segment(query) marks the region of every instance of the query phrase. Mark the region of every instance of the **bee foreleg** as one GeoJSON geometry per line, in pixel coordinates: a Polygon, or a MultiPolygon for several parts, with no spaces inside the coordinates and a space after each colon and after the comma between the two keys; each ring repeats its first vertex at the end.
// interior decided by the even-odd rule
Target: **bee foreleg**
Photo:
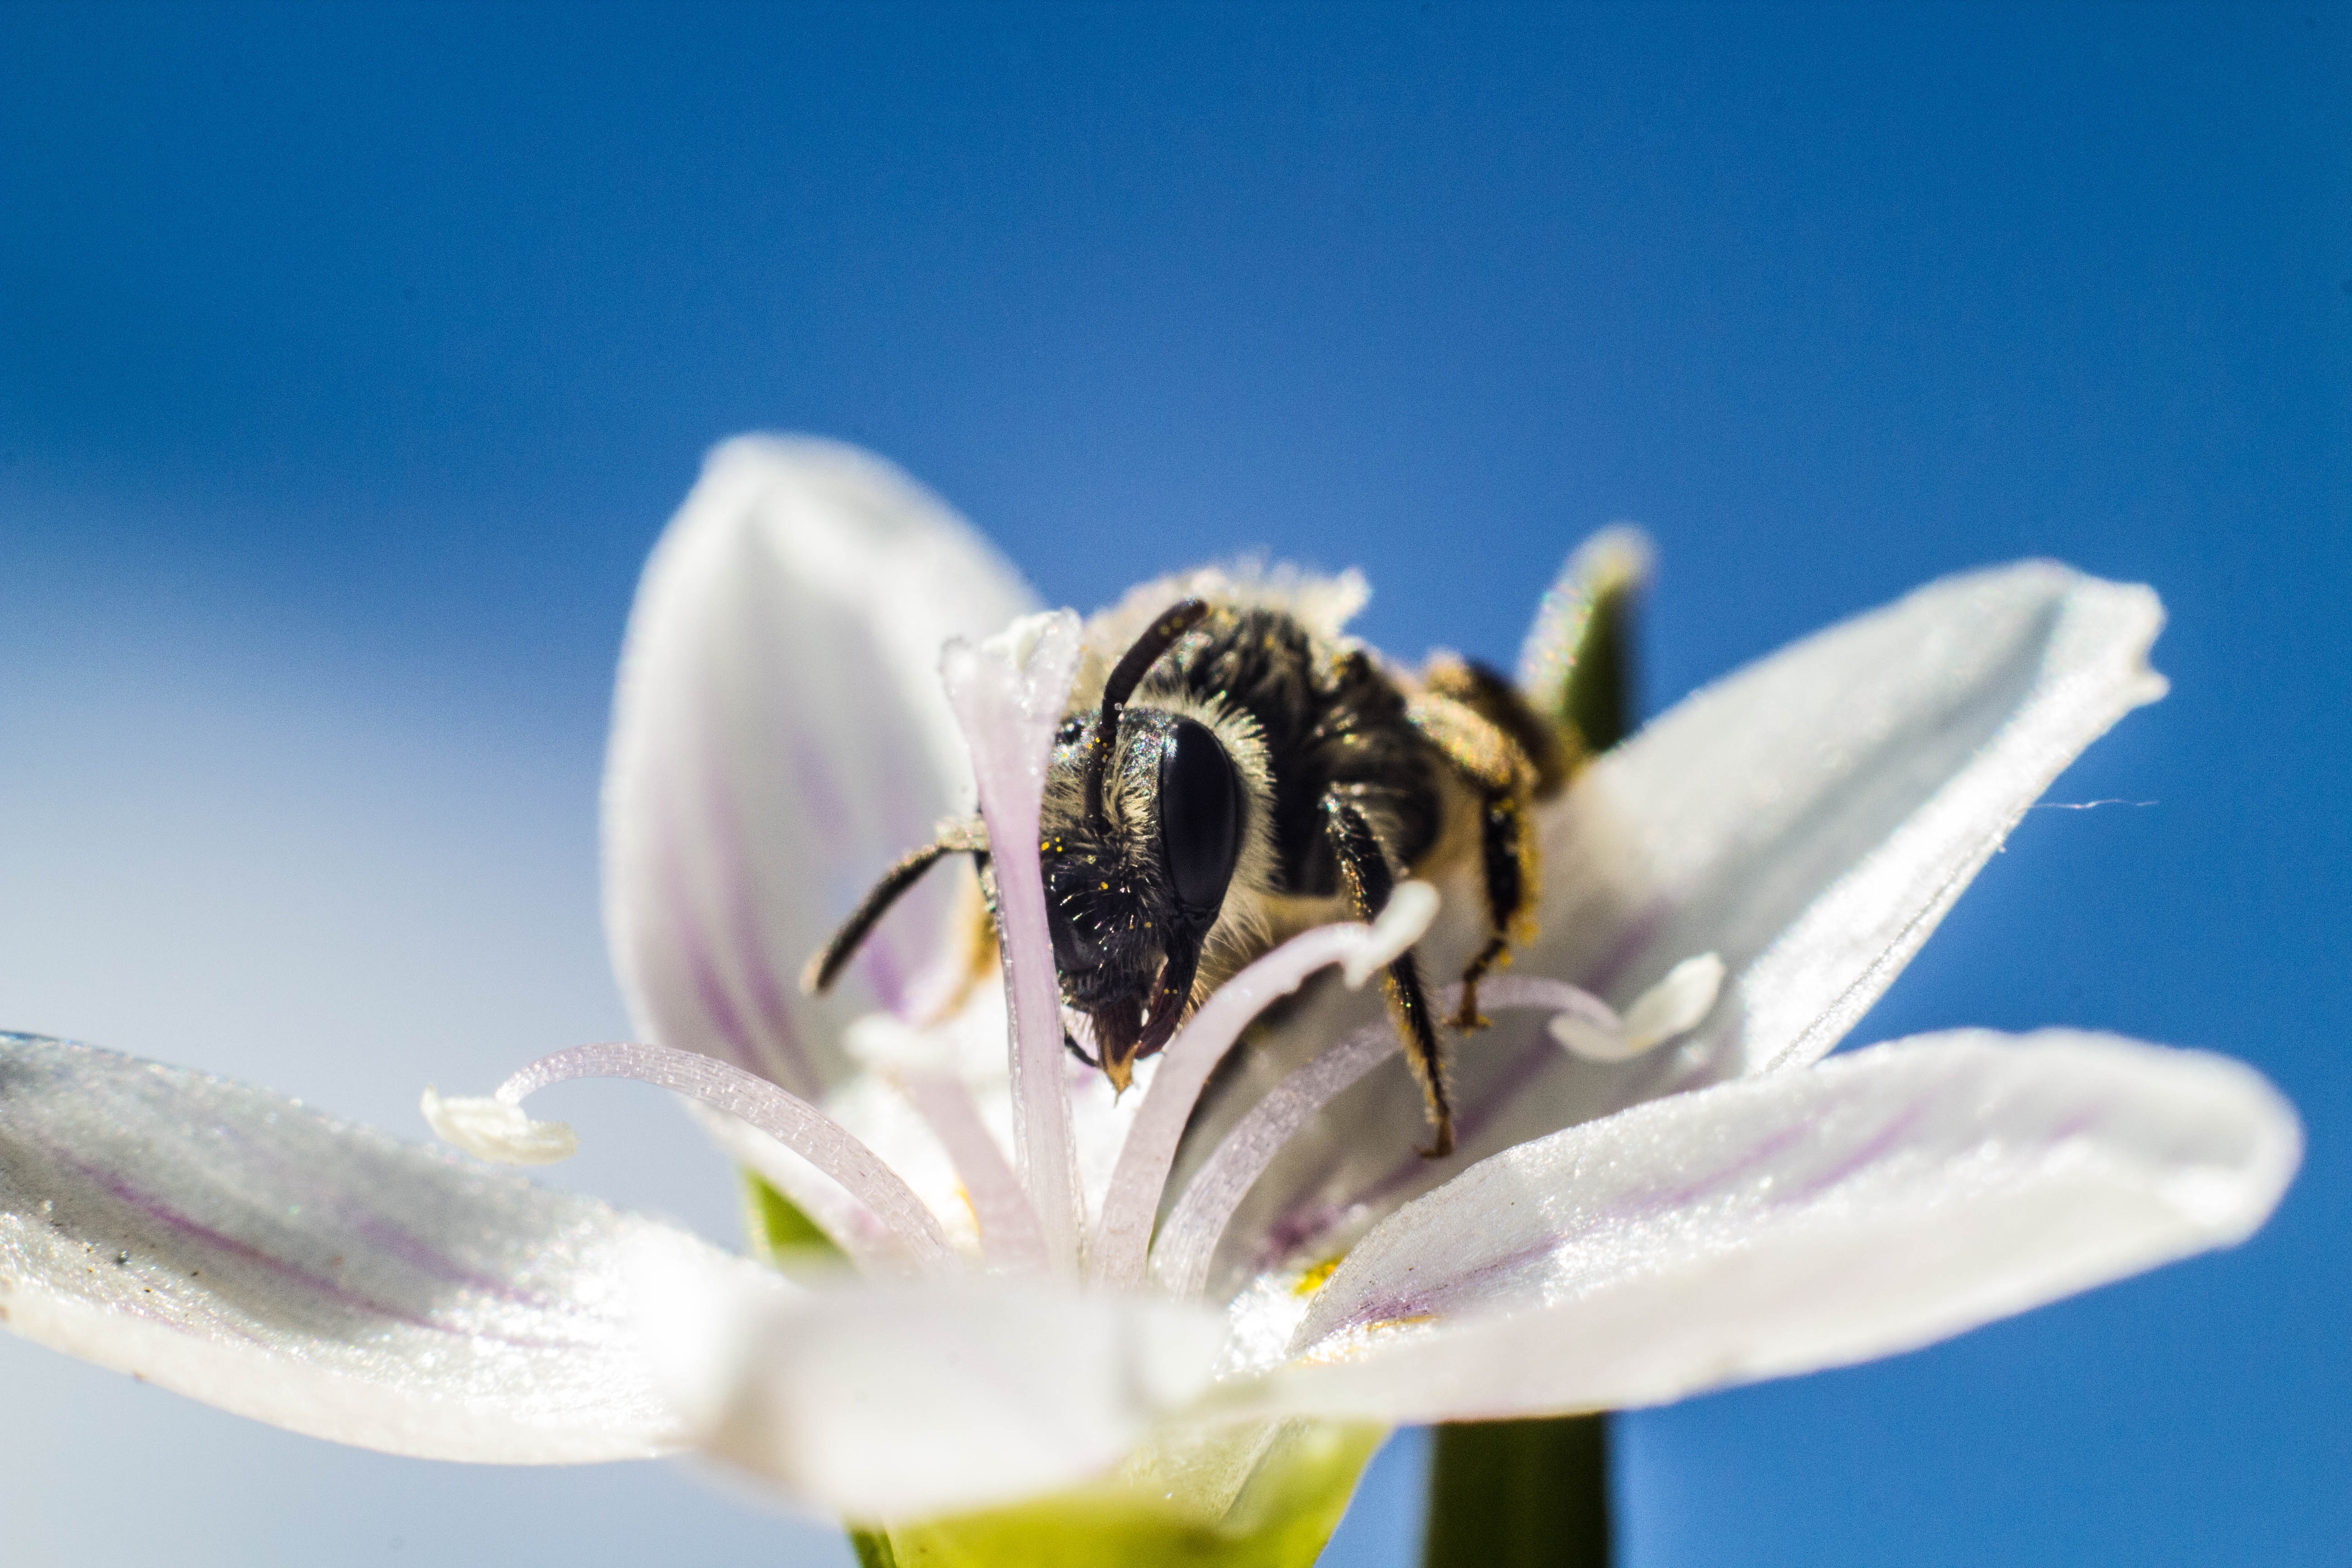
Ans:
{"type": "Polygon", "coordinates": [[[873,928],[900,896],[940,858],[952,853],[971,853],[984,864],[987,848],[984,828],[977,822],[943,824],[935,841],[908,854],[887,869],[821,950],[809,960],[800,982],[803,992],[814,996],[828,990],[873,928]]]}
{"type": "MultiPolygon", "coordinates": [[[[1421,980],[1413,952],[1408,950],[1387,966],[1383,984],[1412,1072],[1422,1087],[1436,1135],[1423,1156],[1433,1159],[1451,1154],[1454,1146],[1454,1119],[1442,1049],[1437,1037],[1433,1012],[1421,980]]],[[[1345,785],[1328,792],[1321,802],[1325,826],[1350,902],[1360,919],[1371,920],[1386,906],[1395,881],[1388,852],[1364,810],[1345,785]]]]}

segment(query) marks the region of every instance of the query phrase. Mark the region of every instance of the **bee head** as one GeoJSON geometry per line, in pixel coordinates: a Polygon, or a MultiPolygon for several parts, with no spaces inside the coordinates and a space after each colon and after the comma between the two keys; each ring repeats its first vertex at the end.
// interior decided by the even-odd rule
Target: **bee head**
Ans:
{"type": "Polygon", "coordinates": [[[1073,716],[1058,732],[1044,805],[1041,845],[1049,924],[1064,1003],[1089,1016],[1101,1065],[1117,1088],[1126,1088],[1135,1061],[1164,1047],[1189,1005],[1204,943],[1218,920],[1249,837],[1252,805],[1240,765],[1218,731],[1196,718],[1156,707],[1113,711],[1108,751],[1097,754],[1095,740],[1105,715],[1073,716]]]}

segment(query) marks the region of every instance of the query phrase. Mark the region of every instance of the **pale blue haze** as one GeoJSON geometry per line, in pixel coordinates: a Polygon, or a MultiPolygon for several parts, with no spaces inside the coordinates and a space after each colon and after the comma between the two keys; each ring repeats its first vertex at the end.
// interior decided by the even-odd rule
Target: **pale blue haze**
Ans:
{"type": "MultiPolygon", "coordinates": [[[[1249,546],[1370,574],[1376,642],[1507,657],[1549,572],[1584,531],[1630,517],[1663,547],[1646,687],[1654,707],[1801,632],[1958,567],[2039,553],[2158,587],[2173,616],[2156,658],[2176,686],[2060,783],[2055,798],[2154,803],[2035,813],[1855,1039],[1965,1024],[2101,1026],[2246,1057],[2297,1100],[2312,1133],[2305,1176],[2256,1241],[1884,1364],[1720,1395],[1622,1422],[1626,1568],[2326,1564],[2352,1535],[2348,814],[2352,735],[2352,10],[2316,4],[2218,8],[854,7],[59,7],[10,4],[0,34],[0,1021],[219,1068],[417,1136],[420,1085],[481,1089],[515,1060],[622,1029],[596,924],[593,806],[612,662],[635,571],[709,443],[744,428],[811,428],[887,453],[988,529],[1052,601],[1092,607],[1146,574],[1249,546]]],[[[670,1467],[518,1473],[395,1462],[269,1433],[10,1342],[0,1343],[0,1555],[11,1563],[841,1563],[841,1548],[670,1467]]],[[[590,1151],[562,1179],[730,1233],[724,1169],[657,1096],[562,1090],[590,1151]]],[[[1382,1460],[1331,1562],[1409,1561],[1416,1449],[1382,1460]]]]}

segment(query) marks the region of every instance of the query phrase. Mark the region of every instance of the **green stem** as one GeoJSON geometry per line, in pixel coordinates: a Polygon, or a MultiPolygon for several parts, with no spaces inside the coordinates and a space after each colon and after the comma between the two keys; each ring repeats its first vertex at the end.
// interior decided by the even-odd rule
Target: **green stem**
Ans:
{"type": "Polygon", "coordinates": [[[1546,1420],[1451,1425],[1436,1428],[1429,1486],[1429,1509],[1423,1545],[1423,1568],[1608,1568],[1612,1556],[1606,1416],[1597,1415],[1546,1420]]]}

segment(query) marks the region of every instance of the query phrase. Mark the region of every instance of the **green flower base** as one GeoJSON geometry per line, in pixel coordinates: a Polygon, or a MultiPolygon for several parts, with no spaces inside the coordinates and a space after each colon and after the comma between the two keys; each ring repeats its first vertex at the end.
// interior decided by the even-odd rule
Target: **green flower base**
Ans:
{"type": "Polygon", "coordinates": [[[1381,1427],[1302,1422],[1284,1430],[1256,1466],[1238,1496],[1221,1515],[1207,1516],[1147,1482],[1146,1476],[1120,1478],[1041,1501],[910,1526],[851,1532],[864,1568],[1308,1568],[1334,1532],[1367,1463],[1385,1434],[1381,1427]]]}

